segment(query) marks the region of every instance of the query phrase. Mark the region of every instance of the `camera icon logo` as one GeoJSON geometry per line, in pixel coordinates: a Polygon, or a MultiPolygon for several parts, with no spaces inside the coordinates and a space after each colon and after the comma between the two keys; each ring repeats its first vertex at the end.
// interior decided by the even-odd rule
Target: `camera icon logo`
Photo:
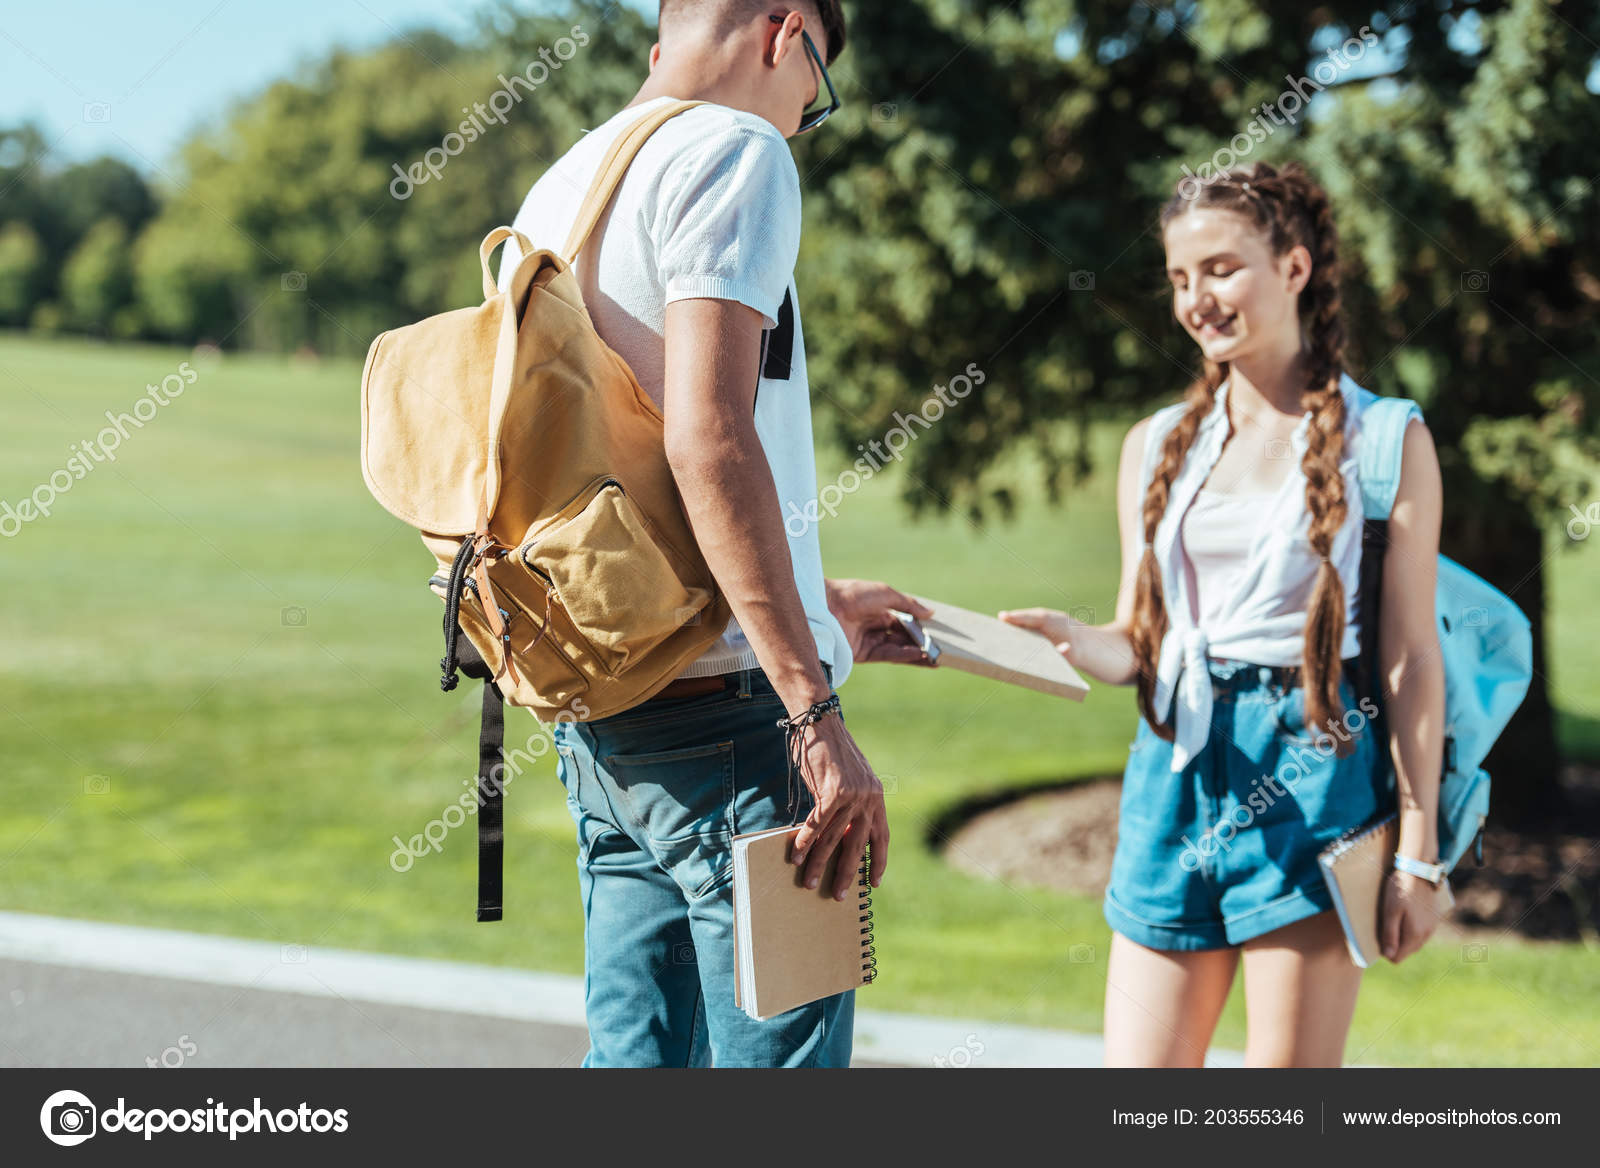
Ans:
{"type": "Polygon", "coordinates": [[[97,124],[108,123],[111,119],[111,106],[105,102],[87,102],[83,107],[83,119],[85,123],[97,124]]]}
{"type": "Polygon", "coordinates": [[[281,622],[284,627],[293,628],[301,628],[306,626],[307,613],[303,607],[295,606],[286,606],[281,611],[281,622]]]}
{"type": "Polygon", "coordinates": [[[1290,441],[1280,438],[1271,438],[1265,444],[1265,457],[1270,460],[1283,460],[1291,457],[1292,447],[1290,441]]]}
{"type": "Polygon", "coordinates": [[[307,278],[305,273],[297,271],[292,271],[281,274],[281,290],[285,292],[302,292],[306,290],[307,284],[307,278]]]}
{"type": "Polygon", "coordinates": [[[1462,273],[1461,278],[1461,290],[1468,292],[1478,292],[1487,291],[1489,287],[1489,273],[1481,270],[1470,270],[1462,273]]]}
{"type": "Polygon", "coordinates": [[[671,962],[675,965],[692,965],[697,963],[697,953],[693,942],[679,942],[674,945],[671,962]]]}
{"type": "Polygon", "coordinates": [[[42,1106],[40,1116],[41,1127],[46,1138],[59,1146],[75,1146],[94,1136],[97,1130],[97,1108],[86,1096],[74,1090],[61,1090],[50,1095],[42,1106]]]}
{"type": "Polygon", "coordinates": [[[1069,291],[1093,291],[1095,287],[1095,273],[1091,271],[1080,270],[1069,273],[1069,291]]]}
{"type": "Polygon", "coordinates": [[[1462,960],[1467,963],[1485,963],[1488,959],[1489,953],[1488,946],[1482,943],[1469,943],[1462,946],[1462,960]]]}
{"type": "Polygon", "coordinates": [[[894,103],[877,103],[872,108],[873,119],[880,122],[893,122],[897,120],[898,114],[898,105],[894,103]]]}

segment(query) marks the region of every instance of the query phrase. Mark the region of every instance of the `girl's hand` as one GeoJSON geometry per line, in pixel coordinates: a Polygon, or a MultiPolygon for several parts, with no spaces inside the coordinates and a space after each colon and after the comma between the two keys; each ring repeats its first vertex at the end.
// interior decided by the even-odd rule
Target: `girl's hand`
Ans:
{"type": "Polygon", "coordinates": [[[1078,623],[1065,613],[1056,610],[1043,608],[1030,608],[1025,610],[1003,611],[998,614],[999,619],[1007,623],[1038,632],[1050,639],[1058,651],[1065,657],[1069,654],[1071,639],[1078,623]]]}
{"type": "Polygon", "coordinates": [[[1440,917],[1436,909],[1437,887],[1420,877],[1396,870],[1389,874],[1383,892],[1379,935],[1384,956],[1396,965],[1421,948],[1437,927],[1440,917]]]}

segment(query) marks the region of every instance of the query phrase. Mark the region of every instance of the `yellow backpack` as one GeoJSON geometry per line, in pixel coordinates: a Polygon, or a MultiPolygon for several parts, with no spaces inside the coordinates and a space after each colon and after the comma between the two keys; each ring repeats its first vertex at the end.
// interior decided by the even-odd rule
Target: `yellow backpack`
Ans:
{"type": "MultiPolygon", "coordinates": [[[[547,721],[590,721],[626,710],[657,693],[720,638],[731,613],[691,533],[665,453],[662,415],[623,360],[596,333],[571,268],[641,145],[665,121],[700,103],[684,101],[651,112],[621,134],[601,163],[561,255],[537,248],[511,227],[494,228],[479,247],[485,302],[380,334],[369,348],[362,384],[362,467],[367,487],[388,511],[417,529],[442,571],[430,583],[446,603],[443,689],[456,685],[458,623],[487,666],[484,756],[488,756],[491,690],[497,722],[500,696],[547,721]],[[496,246],[514,236],[522,255],[504,292],[498,290],[488,260],[496,246]]],[[[486,758],[480,770],[480,801],[499,818],[497,768],[486,758]]],[[[495,865],[498,870],[498,822],[494,823],[495,865]]],[[[480,814],[480,833],[489,831],[489,816],[480,814]]]]}

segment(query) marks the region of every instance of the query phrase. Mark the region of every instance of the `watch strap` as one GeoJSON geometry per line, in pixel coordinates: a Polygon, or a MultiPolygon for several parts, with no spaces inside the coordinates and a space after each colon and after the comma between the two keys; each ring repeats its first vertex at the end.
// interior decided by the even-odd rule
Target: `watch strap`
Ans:
{"type": "Polygon", "coordinates": [[[1396,853],[1394,857],[1394,865],[1396,870],[1417,876],[1435,885],[1439,884],[1447,874],[1445,866],[1441,863],[1429,863],[1396,853]]]}

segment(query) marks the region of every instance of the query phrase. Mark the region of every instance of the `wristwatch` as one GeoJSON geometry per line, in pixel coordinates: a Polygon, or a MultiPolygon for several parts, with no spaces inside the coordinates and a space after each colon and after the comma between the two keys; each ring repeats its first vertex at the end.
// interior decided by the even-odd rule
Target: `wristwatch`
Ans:
{"type": "Polygon", "coordinates": [[[1437,885],[1446,877],[1447,871],[1443,863],[1429,863],[1405,856],[1397,852],[1394,857],[1394,865],[1396,870],[1422,878],[1432,884],[1437,885]]]}

